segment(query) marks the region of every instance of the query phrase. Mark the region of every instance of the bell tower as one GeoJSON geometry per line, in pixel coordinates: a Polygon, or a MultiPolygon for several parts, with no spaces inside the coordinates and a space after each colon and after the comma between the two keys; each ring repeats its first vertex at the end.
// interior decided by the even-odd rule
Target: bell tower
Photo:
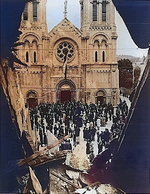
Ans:
{"type": "Polygon", "coordinates": [[[84,34],[84,32],[88,32],[90,30],[95,30],[95,29],[99,30],[103,30],[105,26],[113,28],[114,27],[115,29],[115,8],[113,4],[112,0],[80,0],[81,10],[81,30],[84,34]]]}
{"type": "Polygon", "coordinates": [[[112,0],[80,0],[81,18],[81,24],[82,40],[83,50],[85,50],[85,54],[83,54],[83,59],[84,69],[86,76],[86,92],[89,96],[89,98],[87,94],[86,99],[87,102],[94,101],[94,97],[91,96],[95,96],[96,99],[95,102],[101,101],[101,103],[106,102],[106,103],[110,102],[115,106],[119,101],[119,77],[117,60],[116,55],[116,43],[117,37],[115,21],[115,7],[112,0]],[[97,88],[97,92],[94,93],[95,88],[97,88]],[[93,80],[92,78],[93,75],[93,80]]]}
{"type": "Polygon", "coordinates": [[[88,45],[89,49],[96,49],[93,55],[95,55],[95,62],[99,62],[112,63],[117,63],[116,56],[116,43],[117,37],[115,21],[115,8],[113,3],[112,0],[82,0],[80,1],[81,9],[81,30],[84,38],[88,39],[87,40],[88,45]]]}
{"type": "Polygon", "coordinates": [[[47,0],[35,0],[31,1],[28,1],[25,6],[24,10],[21,17],[21,21],[19,30],[22,32],[19,38],[19,42],[23,43],[19,48],[18,52],[17,52],[19,59],[26,63],[27,63],[27,65],[33,65],[43,64],[45,58],[46,52],[44,53],[42,52],[43,44],[48,44],[48,39],[44,37],[46,37],[48,33],[46,19],[46,6],[47,0]]]}
{"type": "Polygon", "coordinates": [[[20,29],[21,30],[33,30],[34,28],[34,31],[47,31],[46,14],[46,4],[47,0],[33,0],[35,1],[30,1],[26,3],[24,10],[22,14],[20,29]]]}

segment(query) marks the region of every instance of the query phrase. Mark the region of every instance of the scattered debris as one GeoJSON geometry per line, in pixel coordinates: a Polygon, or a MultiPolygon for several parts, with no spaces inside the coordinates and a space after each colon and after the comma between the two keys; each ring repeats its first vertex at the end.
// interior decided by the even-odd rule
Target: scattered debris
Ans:
{"type": "Polygon", "coordinates": [[[79,179],[80,172],[79,174],[79,172],[75,172],[71,170],[66,170],[66,174],[68,175],[70,179],[79,179]]]}
{"type": "Polygon", "coordinates": [[[17,177],[16,178],[17,180],[20,185],[26,185],[28,181],[29,177],[29,173],[28,173],[24,176],[19,177],[21,178],[17,177]]]}
{"type": "Polygon", "coordinates": [[[77,145],[73,151],[72,154],[68,154],[66,160],[66,165],[70,165],[72,168],[77,169],[82,171],[87,170],[90,168],[90,163],[87,157],[86,150],[86,142],[82,141],[84,142],[79,142],[81,143],[77,145]]]}
{"type": "Polygon", "coordinates": [[[114,188],[114,187],[109,184],[102,184],[98,182],[95,183],[87,187],[81,189],[77,189],[74,193],[75,194],[124,194],[126,193],[122,191],[122,190],[114,188]]]}
{"type": "Polygon", "coordinates": [[[37,152],[25,159],[20,160],[18,163],[19,166],[21,166],[26,163],[27,163],[36,158],[40,155],[44,153],[46,151],[54,147],[62,142],[70,137],[70,134],[61,139],[56,141],[52,144],[47,147],[46,147],[41,150],[37,152]]]}
{"type": "Polygon", "coordinates": [[[42,191],[42,187],[34,172],[30,166],[29,168],[29,172],[30,178],[29,178],[27,183],[24,189],[23,194],[29,193],[33,193],[42,194],[43,192],[42,191]]]}
{"type": "Polygon", "coordinates": [[[57,174],[55,171],[51,170],[50,169],[50,173],[62,180],[72,186],[79,189],[80,187],[77,185],[73,183],[66,178],[65,178],[62,176],[57,174]]]}
{"type": "MultiPolygon", "coordinates": [[[[55,142],[59,140],[48,130],[47,131],[47,144],[48,146],[53,144],[55,142]]],[[[54,147],[49,150],[48,151],[49,154],[57,152],[59,149],[58,145],[54,147]]]]}
{"type": "Polygon", "coordinates": [[[61,151],[58,151],[50,155],[45,154],[43,155],[38,156],[37,158],[29,162],[28,163],[29,166],[37,167],[38,166],[45,164],[49,162],[56,161],[63,159],[65,159],[67,154],[71,152],[70,150],[65,150],[61,151]]]}

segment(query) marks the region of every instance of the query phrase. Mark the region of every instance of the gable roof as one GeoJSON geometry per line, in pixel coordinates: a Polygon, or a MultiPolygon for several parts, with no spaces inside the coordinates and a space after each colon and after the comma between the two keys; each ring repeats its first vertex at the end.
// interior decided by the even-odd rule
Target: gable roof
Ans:
{"type": "Polygon", "coordinates": [[[82,34],[80,30],[76,27],[66,18],[65,18],[57,25],[49,32],[49,36],[51,37],[55,35],[57,31],[58,32],[59,30],[59,32],[63,31],[62,32],[64,31],[68,31],[69,33],[69,31],[73,33],[74,33],[75,36],[80,37],[82,36],[82,34]]]}

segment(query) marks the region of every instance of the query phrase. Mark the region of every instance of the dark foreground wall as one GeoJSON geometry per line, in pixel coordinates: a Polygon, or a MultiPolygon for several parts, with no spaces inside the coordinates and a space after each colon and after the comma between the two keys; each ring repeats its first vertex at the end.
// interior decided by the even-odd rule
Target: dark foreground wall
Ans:
{"type": "MultiPolygon", "coordinates": [[[[112,164],[112,167],[109,173],[110,175],[110,181],[115,185],[121,188],[129,193],[150,193],[150,179],[149,175],[150,161],[149,162],[150,156],[150,74],[148,74],[146,81],[142,89],[139,97],[132,117],[127,128],[124,140],[112,164]]],[[[149,66],[146,70],[149,71],[149,66]]]]}
{"type": "Polygon", "coordinates": [[[149,43],[150,43],[150,1],[148,0],[113,0],[114,4],[115,5],[117,10],[123,19],[128,29],[130,34],[134,41],[137,46],[141,48],[147,48],[149,43]]]}
{"type": "Polygon", "coordinates": [[[0,88],[0,193],[6,192],[4,193],[12,192],[16,192],[19,187],[19,185],[16,178],[17,176],[19,177],[23,175],[27,172],[26,169],[22,168],[18,168],[17,163],[18,159],[24,158],[24,156],[22,148],[21,143],[17,135],[16,129],[14,124],[13,124],[11,119],[10,110],[8,106],[6,98],[4,94],[1,85],[0,88]]]}

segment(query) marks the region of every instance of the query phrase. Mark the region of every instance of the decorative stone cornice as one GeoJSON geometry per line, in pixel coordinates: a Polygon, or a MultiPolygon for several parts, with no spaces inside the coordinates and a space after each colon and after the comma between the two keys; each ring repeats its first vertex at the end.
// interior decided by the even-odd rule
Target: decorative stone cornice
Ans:
{"type": "Polygon", "coordinates": [[[110,70],[101,70],[93,69],[95,70],[91,69],[87,69],[87,71],[85,72],[90,73],[110,73],[110,70]]]}
{"type": "Polygon", "coordinates": [[[113,29],[109,26],[90,26],[89,29],[92,30],[110,30],[113,29]]]}
{"type": "Polygon", "coordinates": [[[25,26],[21,26],[19,30],[24,30],[28,31],[26,30],[30,31],[41,30],[43,28],[39,26],[33,26],[29,28],[25,26]]]}

